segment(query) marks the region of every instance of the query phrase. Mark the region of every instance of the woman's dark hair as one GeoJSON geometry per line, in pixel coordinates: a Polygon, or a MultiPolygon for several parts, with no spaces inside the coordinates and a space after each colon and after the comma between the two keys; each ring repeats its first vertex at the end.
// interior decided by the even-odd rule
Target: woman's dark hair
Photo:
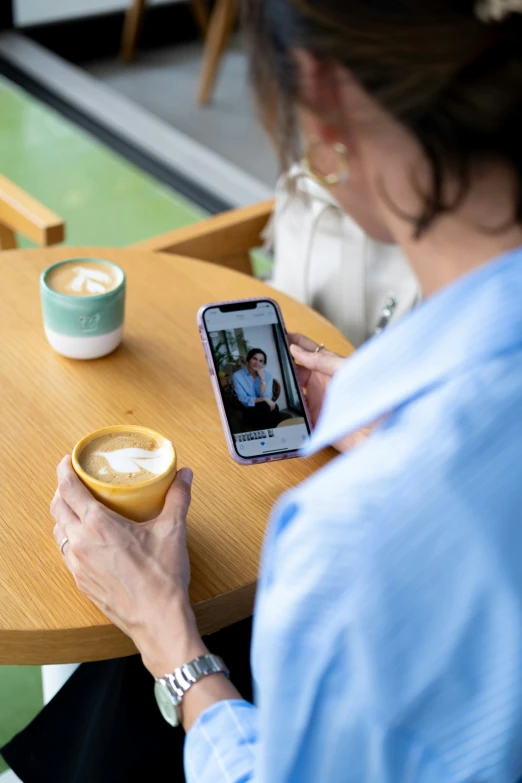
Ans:
{"type": "Polygon", "coordinates": [[[267,356],[265,352],[261,349],[259,349],[255,348],[250,350],[247,355],[246,360],[247,364],[256,354],[262,354],[264,358],[264,362],[266,366],[267,362],[267,356]]]}
{"type": "Polygon", "coordinates": [[[420,143],[431,165],[432,189],[426,198],[422,214],[411,219],[417,236],[439,215],[457,207],[468,191],[471,165],[478,160],[503,160],[515,171],[518,183],[514,222],[522,222],[522,14],[508,14],[502,22],[481,22],[476,14],[477,0],[243,0],[243,17],[249,52],[251,76],[263,122],[274,140],[285,168],[300,156],[300,147],[296,110],[300,98],[296,64],[291,49],[304,48],[322,60],[342,63],[376,101],[413,133],[420,143]],[[448,174],[454,177],[460,186],[450,203],[445,193],[448,174]]]}

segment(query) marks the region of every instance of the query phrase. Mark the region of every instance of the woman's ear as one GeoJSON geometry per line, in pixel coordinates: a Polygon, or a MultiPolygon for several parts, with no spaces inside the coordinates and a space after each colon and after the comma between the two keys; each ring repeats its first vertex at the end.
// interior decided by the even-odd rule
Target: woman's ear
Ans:
{"type": "Polygon", "coordinates": [[[324,63],[308,51],[294,48],[293,52],[299,73],[299,89],[301,100],[300,118],[305,136],[309,138],[313,137],[328,147],[339,142],[346,143],[342,129],[343,125],[338,110],[340,98],[339,94],[341,71],[336,65],[329,63],[324,63]]]}

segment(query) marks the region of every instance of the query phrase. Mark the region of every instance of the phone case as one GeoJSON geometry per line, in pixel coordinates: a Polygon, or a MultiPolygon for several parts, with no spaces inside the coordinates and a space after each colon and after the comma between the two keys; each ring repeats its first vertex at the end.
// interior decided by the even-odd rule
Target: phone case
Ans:
{"type": "MultiPolygon", "coordinates": [[[[210,375],[212,385],[219,411],[229,453],[233,460],[240,465],[248,465],[264,463],[279,460],[300,457],[300,451],[296,450],[274,455],[261,456],[252,458],[241,457],[236,451],[232,434],[228,422],[218,379],[215,372],[213,359],[210,347],[207,340],[203,318],[204,312],[209,308],[246,302],[268,301],[275,307],[287,345],[288,346],[287,332],[284,320],[278,303],[270,297],[256,297],[236,300],[229,300],[209,303],[201,307],[197,314],[197,323],[210,375]]],[[[306,399],[299,385],[306,421],[311,432],[312,427],[306,399]]],[[[289,356],[295,372],[297,367],[289,350],[289,356]]],[[[298,383],[298,376],[296,371],[296,379],[298,383]]]]}

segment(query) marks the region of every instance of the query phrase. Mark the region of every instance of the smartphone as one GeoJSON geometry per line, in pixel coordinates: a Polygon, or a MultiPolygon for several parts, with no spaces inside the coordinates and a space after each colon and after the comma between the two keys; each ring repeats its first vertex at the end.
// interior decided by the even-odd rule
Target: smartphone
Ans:
{"type": "Polygon", "coordinates": [[[197,321],[230,454],[235,461],[244,465],[296,457],[310,436],[311,426],[305,399],[298,382],[295,366],[289,350],[284,323],[279,306],[270,298],[210,303],[199,310],[197,321]]]}

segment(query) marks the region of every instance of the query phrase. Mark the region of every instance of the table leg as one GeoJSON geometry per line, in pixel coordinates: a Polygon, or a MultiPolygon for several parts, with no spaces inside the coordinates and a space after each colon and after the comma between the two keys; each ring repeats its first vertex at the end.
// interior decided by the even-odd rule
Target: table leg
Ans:
{"type": "Polygon", "coordinates": [[[146,0],[132,0],[126,12],[125,17],[124,26],[121,44],[121,50],[120,55],[123,60],[130,62],[134,58],[137,42],[144,16],[146,0]]]}
{"type": "Polygon", "coordinates": [[[203,104],[208,103],[211,97],[214,84],[223,52],[230,37],[237,14],[237,0],[217,0],[210,22],[205,43],[198,95],[198,103],[203,104]]]}
{"type": "Polygon", "coordinates": [[[191,0],[191,7],[193,15],[203,40],[206,37],[209,20],[209,9],[207,0],[191,0]]]}
{"type": "Polygon", "coordinates": [[[65,683],[78,667],[80,664],[60,664],[58,665],[50,665],[42,666],[42,676],[43,698],[44,705],[46,705],[63,686],[65,683]]]}

